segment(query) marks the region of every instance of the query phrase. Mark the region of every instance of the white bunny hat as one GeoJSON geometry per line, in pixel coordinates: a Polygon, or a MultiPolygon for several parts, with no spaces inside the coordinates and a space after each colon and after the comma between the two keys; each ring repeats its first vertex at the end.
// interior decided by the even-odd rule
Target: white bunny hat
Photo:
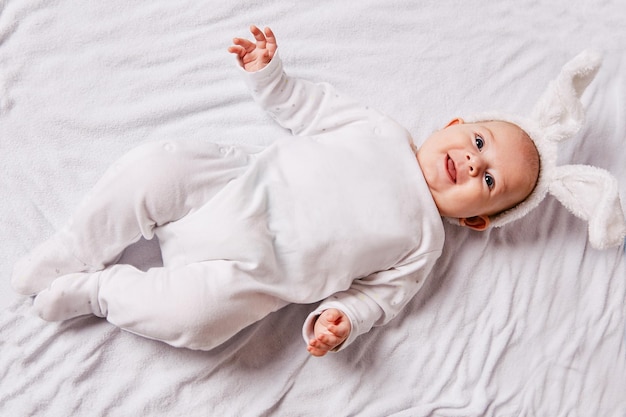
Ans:
{"type": "Polygon", "coordinates": [[[539,205],[549,192],[571,212],[578,217],[588,222],[588,232],[590,244],[598,250],[620,245],[626,235],[626,223],[620,203],[617,181],[609,172],[596,167],[585,165],[567,165],[557,166],[557,144],[574,136],[584,124],[584,112],[580,98],[600,67],[601,57],[594,52],[584,51],[565,65],[556,79],[552,81],[535,106],[529,119],[500,113],[487,113],[465,118],[466,123],[494,120],[508,121],[517,125],[527,133],[533,141],[539,153],[540,161],[540,173],[536,187],[526,200],[514,207],[491,218],[490,226],[499,227],[524,216],[539,205]]]}

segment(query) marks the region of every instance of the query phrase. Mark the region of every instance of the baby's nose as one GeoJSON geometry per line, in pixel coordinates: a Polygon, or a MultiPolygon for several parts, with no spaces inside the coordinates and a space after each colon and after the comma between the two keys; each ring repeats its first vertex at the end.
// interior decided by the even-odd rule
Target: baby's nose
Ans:
{"type": "Polygon", "coordinates": [[[482,168],[483,163],[482,159],[479,155],[473,154],[468,153],[467,155],[466,153],[466,158],[468,165],[469,171],[469,175],[474,176],[479,175],[482,168]]]}

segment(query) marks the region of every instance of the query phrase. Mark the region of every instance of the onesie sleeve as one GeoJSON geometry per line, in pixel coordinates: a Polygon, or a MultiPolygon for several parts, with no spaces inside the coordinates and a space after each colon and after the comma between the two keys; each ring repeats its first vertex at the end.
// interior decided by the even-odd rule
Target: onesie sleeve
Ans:
{"type": "Polygon", "coordinates": [[[306,343],[314,337],[313,326],[318,316],[326,309],[335,308],[344,312],[349,318],[352,328],[349,338],[335,350],[340,351],[352,343],[358,336],[367,332],[374,326],[382,326],[398,315],[399,313],[421,288],[442,251],[434,251],[422,255],[412,262],[370,275],[364,278],[355,280],[348,290],[336,293],[322,302],[316,310],[309,314],[303,326],[303,337],[306,343]]]}
{"type": "Polygon", "coordinates": [[[294,135],[309,136],[327,132],[354,123],[381,116],[380,113],[336,91],[329,83],[316,83],[291,77],[284,72],[282,62],[277,51],[268,65],[259,71],[253,72],[247,72],[241,69],[244,74],[244,78],[254,100],[275,120],[282,126],[292,131],[294,135]]]}

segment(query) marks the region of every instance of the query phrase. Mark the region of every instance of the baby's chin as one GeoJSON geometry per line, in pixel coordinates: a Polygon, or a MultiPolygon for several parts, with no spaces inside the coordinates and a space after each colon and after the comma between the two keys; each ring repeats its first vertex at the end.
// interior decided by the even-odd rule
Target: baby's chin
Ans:
{"type": "Polygon", "coordinates": [[[457,219],[465,217],[469,217],[467,216],[463,216],[462,213],[457,212],[459,211],[449,210],[445,209],[443,205],[437,204],[437,202],[435,199],[435,203],[439,212],[439,213],[442,217],[451,218],[457,219]]]}

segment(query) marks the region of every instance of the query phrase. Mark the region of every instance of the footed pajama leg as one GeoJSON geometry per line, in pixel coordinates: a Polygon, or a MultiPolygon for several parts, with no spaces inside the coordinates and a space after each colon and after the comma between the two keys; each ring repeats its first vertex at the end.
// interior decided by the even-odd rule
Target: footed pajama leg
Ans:
{"type": "Polygon", "coordinates": [[[58,277],[75,272],[92,272],[100,270],[117,260],[125,248],[143,237],[150,239],[154,236],[154,228],[182,218],[199,207],[222,189],[224,185],[241,174],[247,167],[249,154],[238,148],[220,146],[212,143],[182,142],[152,142],[138,147],[113,164],[77,209],[71,220],[49,240],[43,243],[15,264],[11,283],[17,292],[26,295],[33,295],[45,289],[58,277]]]}
{"type": "Polygon", "coordinates": [[[34,306],[39,315],[46,320],[63,320],[85,314],[94,314],[125,330],[147,338],[159,340],[174,346],[200,350],[209,350],[228,340],[239,331],[285,305],[284,301],[272,296],[265,286],[254,279],[252,275],[269,273],[246,264],[234,261],[207,261],[173,268],[153,268],[145,272],[128,265],[114,265],[96,273],[72,274],[56,279],[51,286],[36,296],[34,306]]]}

